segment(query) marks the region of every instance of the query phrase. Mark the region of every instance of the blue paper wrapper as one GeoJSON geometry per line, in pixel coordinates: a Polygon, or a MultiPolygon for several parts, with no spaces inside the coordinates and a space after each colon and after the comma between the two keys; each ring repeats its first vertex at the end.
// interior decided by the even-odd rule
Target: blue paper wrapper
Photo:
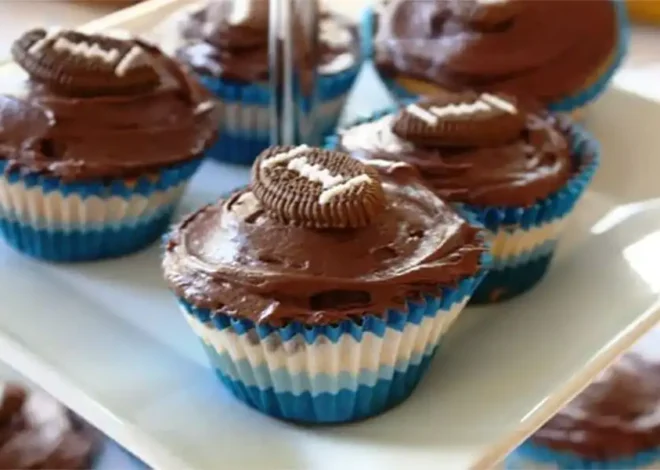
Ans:
{"type": "MultiPolygon", "coordinates": [[[[491,269],[472,297],[471,303],[489,303],[508,299],[526,291],[535,285],[545,274],[550,264],[560,235],[567,218],[591,181],[600,161],[600,146],[581,126],[574,124],[567,127],[567,136],[571,146],[575,172],[563,188],[530,207],[510,207],[476,206],[464,204],[453,204],[457,211],[468,217],[473,216],[478,223],[486,227],[486,235],[493,259],[491,269]]],[[[349,127],[376,120],[394,111],[390,109],[352,123],[349,127]]],[[[326,148],[337,148],[339,141],[338,136],[331,136],[326,141],[326,148]]]]}
{"type": "Polygon", "coordinates": [[[134,179],[94,180],[79,182],[66,182],[56,177],[30,173],[24,174],[19,170],[6,170],[7,162],[0,162],[0,232],[8,244],[24,254],[47,261],[64,262],[87,261],[123,256],[141,249],[158,240],[168,227],[173,213],[187,183],[201,163],[201,157],[191,161],[165,168],[157,172],[134,179]]]}
{"type": "Polygon", "coordinates": [[[472,303],[487,303],[509,299],[528,290],[541,280],[548,268],[567,218],[591,181],[600,162],[600,148],[597,142],[580,126],[573,124],[567,128],[567,135],[572,151],[572,155],[575,172],[564,187],[530,207],[483,207],[460,204],[456,205],[457,211],[473,213],[479,222],[483,224],[486,228],[493,258],[492,268],[473,296],[472,303]]]}
{"type": "MultiPolygon", "coordinates": [[[[209,76],[201,76],[200,80],[219,99],[222,116],[219,137],[215,145],[206,152],[208,156],[218,161],[248,165],[252,164],[257,155],[270,145],[269,108],[271,98],[267,83],[246,84],[209,76]]],[[[317,104],[318,110],[316,126],[309,135],[311,140],[305,143],[312,145],[320,145],[325,137],[334,132],[351,89],[359,73],[361,65],[359,59],[353,67],[332,75],[319,74],[317,78],[317,104]]],[[[299,104],[304,110],[310,107],[309,100],[303,98],[299,104]]]]}
{"type": "MultiPolygon", "coordinates": [[[[611,55],[609,62],[591,82],[585,84],[584,88],[577,90],[573,95],[565,97],[548,105],[549,111],[568,113],[583,107],[594,100],[604,92],[626,55],[629,48],[630,36],[630,24],[626,7],[623,0],[611,0],[615,5],[619,31],[617,43],[611,55]]],[[[361,27],[362,49],[367,59],[372,58],[374,53],[373,42],[374,21],[375,20],[373,8],[366,8],[362,14],[361,27]]],[[[418,94],[407,89],[394,79],[381,75],[381,78],[389,90],[397,100],[407,100],[420,98],[418,94]]]]}
{"type": "MultiPolygon", "coordinates": [[[[241,401],[266,414],[280,419],[309,423],[335,423],[355,421],[376,415],[402,402],[410,395],[422,378],[437,350],[443,335],[462,310],[485,273],[483,268],[473,277],[465,278],[452,288],[443,288],[441,294],[408,301],[405,310],[389,310],[382,316],[366,315],[358,321],[347,320],[337,324],[324,326],[308,326],[296,321],[281,327],[274,327],[197,308],[180,298],[179,302],[187,320],[202,342],[219,379],[241,401]]],[[[481,266],[487,266],[489,257],[484,253],[481,266]]]]}
{"type": "Polygon", "coordinates": [[[505,470],[528,470],[533,463],[535,469],[547,468],[549,470],[582,470],[586,469],[599,470],[618,470],[651,469],[660,467],[660,446],[629,457],[604,461],[586,459],[578,455],[566,452],[558,452],[527,440],[512,453],[505,461],[505,470]]]}

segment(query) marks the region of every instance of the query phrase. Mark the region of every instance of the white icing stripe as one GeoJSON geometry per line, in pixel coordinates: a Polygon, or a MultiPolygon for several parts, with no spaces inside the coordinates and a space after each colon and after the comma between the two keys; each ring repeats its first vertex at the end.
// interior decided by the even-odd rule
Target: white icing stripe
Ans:
{"type": "Polygon", "coordinates": [[[339,184],[322,192],[319,198],[319,204],[326,204],[330,200],[338,195],[351,189],[362,184],[369,183],[373,180],[366,174],[363,174],[352,178],[345,182],[339,184]]]}
{"type": "Polygon", "coordinates": [[[494,107],[498,108],[510,114],[517,114],[517,108],[509,102],[498,97],[487,93],[483,93],[480,98],[483,101],[489,104],[494,107]]]}
{"type": "Polygon", "coordinates": [[[54,27],[47,30],[46,35],[41,39],[37,41],[29,48],[28,53],[31,54],[36,54],[40,52],[45,46],[57,38],[62,31],[62,29],[58,27],[54,27]]]}
{"type": "Polygon", "coordinates": [[[296,171],[302,176],[313,182],[320,182],[324,189],[330,188],[339,184],[346,179],[341,174],[336,175],[332,175],[329,170],[324,168],[318,164],[310,164],[305,157],[299,157],[290,161],[287,167],[290,170],[296,171]]]}
{"type": "Polygon", "coordinates": [[[280,153],[262,161],[260,165],[262,169],[271,167],[288,161],[293,159],[311,148],[304,144],[290,150],[286,152],[280,153]]]}
{"type": "Polygon", "coordinates": [[[477,101],[471,104],[466,104],[464,103],[456,105],[452,104],[441,107],[431,107],[430,111],[441,119],[448,116],[459,116],[473,114],[483,111],[488,111],[492,108],[486,103],[477,99],[477,101]]]}
{"type": "Polygon", "coordinates": [[[133,63],[142,53],[142,49],[138,46],[133,46],[129,51],[120,61],[117,65],[115,69],[115,74],[120,77],[124,76],[127,70],[131,67],[133,63]]]}
{"type": "Polygon", "coordinates": [[[117,61],[119,57],[119,51],[115,49],[105,50],[101,48],[98,44],[90,44],[86,42],[75,43],[61,37],[56,40],[53,48],[58,51],[68,51],[72,54],[77,55],[81,55],[87,58],[98,58],[107,63],[111,64],[117,61]]]}
{"type": "Polygon", "coordinates": [[[420,107],[415,104],[410,104],[406,109],[409,113],[415,116],[424,121],[429,125],[433,125],[437,124],[438,118],[433,114],[420,107]]]}
{"type": "Polygon", "coordinates": [[[341,174],[332,174],[329,169],[325,168],[319,164],[310,163],[306,156],[298,156],[302,153],[308,150],[308,145],[302,145],[283,153],[277,154],[261,162],[261,168],[268,168],[279,164],[288,162],[287,167],[288,170],[297,172],[300,176],[312,182],[321,183],[323,191],[321,193],[318,200],[320,204],[324,204],[334,197],[358,185],[371,182],[371,178],[368,175],[364,174],[349,178],[341,174]]]}

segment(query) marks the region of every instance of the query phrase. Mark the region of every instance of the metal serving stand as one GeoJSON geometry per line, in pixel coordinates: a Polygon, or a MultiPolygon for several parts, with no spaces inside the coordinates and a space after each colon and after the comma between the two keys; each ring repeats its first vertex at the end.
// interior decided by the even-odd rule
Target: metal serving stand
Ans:
{"type": "Polygon", "coordinates": [[[318,2],[306,0],[261,0],[269,2],[269,43],[270,91],[273,98],[270,104],[270,129],[271,145],[292,145],[304,143],[321,144],[313,140],[312,136],[317,126],[317,106],[316,87],[317,66],[305,71],[304,83],[301,75],[302,69],[297,59],[303,56],[314,58],[318,56],[319,30],[318,26],[320,17],[318,2]]]}

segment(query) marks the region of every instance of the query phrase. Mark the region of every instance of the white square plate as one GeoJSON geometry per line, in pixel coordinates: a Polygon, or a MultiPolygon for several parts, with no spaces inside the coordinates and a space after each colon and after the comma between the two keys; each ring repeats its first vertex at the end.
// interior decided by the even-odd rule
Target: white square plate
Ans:
{"type": "MultiPolygon", "coordinates": [[[[495,464],[660,318],[660,203],[658,186],[660,138],[660,104],[614,89],[592,108],[588,123],[604,146],[603,164],[593,185],[576,210],[551,271],[543,283],[527,295],[501,305],[466,310],[417,392],[405,404],[378,418],[351,425],[319,428],[300,427],[269,419],[234,401],[222,388],[209,369],[201,349],[161,279],[159,246],[120,260],[78,265],[50,265],[32,261],[0,245],[0,296],[4,301],[0,320],[0,358],[20,370],[152,466],[162,469],[324,470],[377,468],[381,470],[484,467],[495,464]]],[[[247,169],[207,162],[194,180],[181,210],[188,211],[247,181],[247,169]]],[[[375,104],[387,105],[383,93],[364,87],[353,107],[367,113],[375,104]]],[[[162,16],[154,5],[148,19],[126,21],[125,12],[102,26],[150,27],[162,16]]]]}

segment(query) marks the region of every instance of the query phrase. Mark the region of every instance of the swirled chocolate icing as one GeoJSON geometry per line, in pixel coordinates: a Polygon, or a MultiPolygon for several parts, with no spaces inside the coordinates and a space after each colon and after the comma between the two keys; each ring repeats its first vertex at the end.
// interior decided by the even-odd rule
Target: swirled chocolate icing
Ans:
{"type": "Polygon", "coordinates": [[[656,329],[620,359],[530,438],[533,442],[560,452],[568,452],[590,460],[605,461],[630,457],[641,452],[657,448],[660,444],[660,357],[658,353],[658,330],[656,329]]]}
{"type": "Polygon", "coordinates": [[[14,470],[21,469],[89,469],[94,456],[99,449],[100,434],[52,398],[42,392],[30,392],[17,384],[5,384],[2,388],[2,396],[0,404],[0,469],[14,470]]]}
{"type": "MultiPolygon", "coordinates": [[[[197,72],[204,75],[210,75],[245,82],[268,80],[269,73],[268,44],[269,2],[262,0],[211,0],[200,8],[193,9],[179,20],[179,39],[176,54],[184,62],[188,64],[197,72]]],[[[296,38],[296,61],[303,70],[310,69],[316,64],[321,74],[333,74],[347,69],[356,64],[358,53],[358,44],[356,28],[345,18],[339,15],[323,12],[320,17],[318,50],[313,58],[311,45],[307,44],[303,34],[296,38]]],[[[294,34],[302,30],[299,24],[294,30],[294,34]]]]}
{"type": "Polygon", "coordinates": [[[142,49],[158,73],[159,82],[154,88],[144,92],[126,94],[74,96],[55,92],[47,84],[35,81],[17,68],[10,75],[2,77],[2,92],[0,96],[0,158],[9,161],[8,168],[58,176],[66,180],[80,180],[96,178],[133,177],[199,156],[214,139],[217,131],[219,115],[212,97],[189,77],[182,68],[151,46],[142,43],[142,49]]]}
{"type": "Polygon", "coordinates": [[[512,0],[490,1],[466,0],[391,0],[378,14],[375,41],[375,60],[378,67],[385,75],[411,77],[431,82],[448,89],[466,88],[503,91],[532,97],[545,104],[576,92],[606,64],[616,45],[618,31],[614,2],[610,0],[512,0]],[[484,22],[490,14],[492,20],[484,22]]]}
{"type": "MultiPolygon", "coordinates": [[[[369,161],[403,161],[417,168],[436,194],[447,201],[490,206],[529,206],[564,186],[574,171],[567,142],[554,117],[527,113],[525,128],[517,137],[506,143],[495,146],[481,146],[477,144],[465,147],[419,146],[396,135],[392,129],[396,115],[388,115],[374,121],[348,128],[340,133],[339,148],[362,160],[369,161]]],[[[407,112],[403,108],[400,113],[407,112]]]]}
{"type": "Polygon", "coordinates": [[[370,225],[357,229],[316,230],[282,223],[267,215],[259,201],[249,189],[239,191],[229,198],[203,208],[186,219],[173,231],[164,260],[165,277],[175,292],[196,306],[229,315],[277,326],[293,320],[309,324],[329,324],[369,314],[382,315],[389,308],[404,307],[404,299],[428,293],[437,294],[440,286],[454,286],[462,278],[473,275],[478,271],[480,256],[484,248],[477,229],[469,225],[421,183],[415,170],[406,164],[392,164],[381,165],[382,185],[387,202],[386,208],[370,225]]]}

